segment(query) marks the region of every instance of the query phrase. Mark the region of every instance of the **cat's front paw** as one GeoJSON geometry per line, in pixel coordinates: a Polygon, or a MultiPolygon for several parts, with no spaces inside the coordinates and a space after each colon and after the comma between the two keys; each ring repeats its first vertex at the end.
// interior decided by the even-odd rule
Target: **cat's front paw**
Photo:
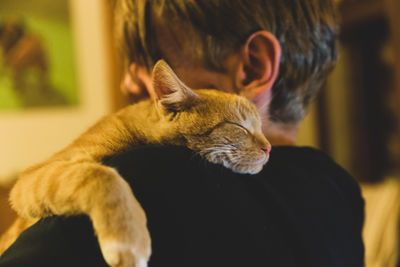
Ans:
{"type": "Polygon", "coordinates": [[[150,244],[150,238],[147,240],[142,240],[139,242],[137,241],[130,244],[128,243],[123,243],[115,241],[107,240],[103,240],[99,239],[100,245],[104,259],[111,267],[147,267],[147,263],[149,259],[151,253],[150,244]]]}
{"type": "Polygon", "coordinates": [[[101,188],[105,188],[105,192],[98,194],[93,206],[90,210],[89,214],[92,220],[94,229],[96,233],[103,256],[106,262],[113,267],[146,267],[151,253],[151,241],[149,232],[147,228],[147,221],[145,213],[141,206],[134,196],[128,183],[114,171],[110,171],[114,179],[107,185],[102,184],[101,188]]]}

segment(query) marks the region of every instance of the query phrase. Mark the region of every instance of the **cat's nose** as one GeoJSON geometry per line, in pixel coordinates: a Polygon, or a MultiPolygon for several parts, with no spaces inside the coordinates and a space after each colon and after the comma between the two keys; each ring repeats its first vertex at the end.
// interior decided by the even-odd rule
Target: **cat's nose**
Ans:
{"type": "Polygon", "coordinates": [[[261,148],[261,151],[262,149],[267,156],[268,156],[271,150],[271,146],[269,145],[266,146],[261,148]]]}

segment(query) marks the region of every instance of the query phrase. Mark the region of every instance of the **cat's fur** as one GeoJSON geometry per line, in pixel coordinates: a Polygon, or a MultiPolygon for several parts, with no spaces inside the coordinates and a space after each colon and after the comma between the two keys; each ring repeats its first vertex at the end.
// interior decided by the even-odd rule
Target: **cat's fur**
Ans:
{"type": "Polygon", "coordinates": [[[146,100],[130,106],[112,115],[105,117],[66,148],[46,161],[28,169],[22,174],[12,190],[10,198],[13,208],[24,218],[38,218],[55,214],[63,215],[86,214],[90,216],[105,260],[112,266],[145,266],[150,254],[150,238],[146,225],[146,217],[141,207],[135,198],[129,186],[115,169],[102,165],[101,161],[106,157],[115,154],[139,144],[167,144],[187,146],[211,162],[221,164],[239,173],[258,173],[267,161],[270,145],[262,133],[260,118],[254,105],[242,97],[213,90],[192,90],[186,87],[164,61],[159,61],[153,71],[153,85],[158,97],[156,101],[146,100]]]}

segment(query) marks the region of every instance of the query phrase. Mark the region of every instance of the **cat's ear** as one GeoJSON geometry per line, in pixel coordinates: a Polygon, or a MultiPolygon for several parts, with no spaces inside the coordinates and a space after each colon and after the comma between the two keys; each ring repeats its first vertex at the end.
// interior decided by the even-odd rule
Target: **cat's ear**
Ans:
{"type": "Polygon", "coordinates": [[[186,109],[192,106],[199,97],[196,93],[189,88],[179,79],[175,73],[167,63],[163,60],[159,60],[155,65],[153,69],[153,78],[152,82],[156,98],[156,101],[169,111],[181,111],[186,109]]]}

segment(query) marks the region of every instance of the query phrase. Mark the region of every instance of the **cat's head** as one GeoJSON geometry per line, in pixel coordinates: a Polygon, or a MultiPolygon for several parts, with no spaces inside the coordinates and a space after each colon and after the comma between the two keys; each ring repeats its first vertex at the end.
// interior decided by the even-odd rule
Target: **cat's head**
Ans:
{"type": "Polygon", "coordinates": [[[157,97],[156,102],[164,116],[176,125],[176,129],[183,138],[188,148],[192,149],[210,162],[220,164],[238,173],[258,173],[268,160],[271,146],[263,134],[261,128],[261,121],[255,106],[245,98],[240,96],[210,89],[192,90],[182,83],[165,61],[159,60],[153,70],[153,84],[157,97]]]}

